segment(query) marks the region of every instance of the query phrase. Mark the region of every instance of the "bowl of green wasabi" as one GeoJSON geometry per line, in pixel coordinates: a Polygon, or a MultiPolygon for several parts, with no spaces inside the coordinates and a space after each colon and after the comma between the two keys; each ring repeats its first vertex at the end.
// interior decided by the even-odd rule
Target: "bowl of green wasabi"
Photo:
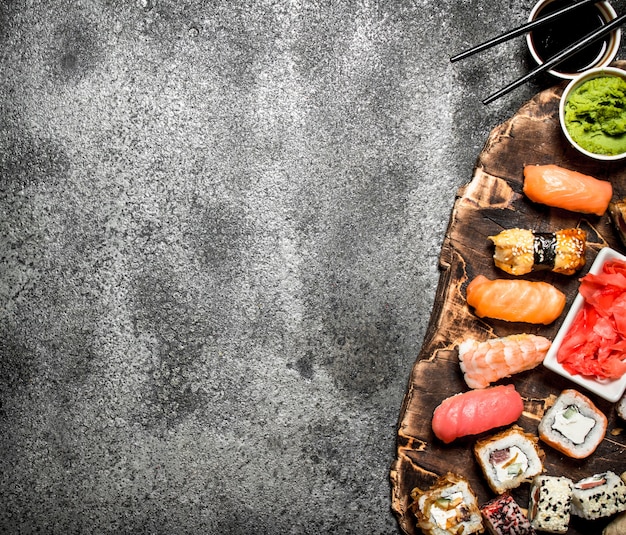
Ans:
{"type": "Polygon", "coordinates": [[[613,67],[601,67],[588,70],[572,80],[566,87],[561,97],[559,109],[559,118],[562,131],[570,144],[581,153],[593,159],[609,161],[626,158],[626,71],[613,67]]]}

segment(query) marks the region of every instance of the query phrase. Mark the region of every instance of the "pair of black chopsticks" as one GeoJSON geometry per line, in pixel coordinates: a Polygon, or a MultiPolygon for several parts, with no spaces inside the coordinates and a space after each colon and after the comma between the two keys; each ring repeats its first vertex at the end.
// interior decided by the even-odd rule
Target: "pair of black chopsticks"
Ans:
{"type": "MultiPolygon", "coordinates": [[[[483,100],[483,104],[488,104],[513,90],[539,74],[550,69],[589,45],[595,42],[626,22],[626,14],[623,14],[577,41],[531,71],[483,100]]],[[[500,35],[450,58],[451,63],[457,61],[530,31],[551,21],[571,11],[588,4],[596,3],[600,0],[581,0],[568,6],[500,35]]]]}

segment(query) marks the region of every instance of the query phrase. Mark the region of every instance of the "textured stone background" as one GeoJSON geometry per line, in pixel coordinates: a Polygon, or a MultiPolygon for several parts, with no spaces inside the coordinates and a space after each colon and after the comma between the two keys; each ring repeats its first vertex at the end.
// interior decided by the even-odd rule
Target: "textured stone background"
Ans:
{"type": "Polygon", "coordinates": [[[457,188],[470,179],[474,162],[491,128],[508,117],[537,90],[554,82],[543,78],[486,107],[479,101],[531,66],[521,38],[459,64],[449,64],[449,55],[524,21],[532,5],[530,0],[494,3],[486,0],[336,1],[50,0],[3,0],[0,13],[0,533],[239,534],[397,533],[390,505],[388,472],[395,455],[395,428],[410,369],[425,333],[438,280],[437,259],[457,188]]]}

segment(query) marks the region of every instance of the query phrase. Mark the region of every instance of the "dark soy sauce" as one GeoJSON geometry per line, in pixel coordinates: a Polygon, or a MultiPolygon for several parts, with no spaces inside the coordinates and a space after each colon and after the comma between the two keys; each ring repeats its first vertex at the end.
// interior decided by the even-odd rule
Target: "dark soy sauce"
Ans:
{"type": "MultiPolygon", "coordinates": [[[[593,3],[579,8],[547,24],[532,31],[532,39],[537,53],[544,62],[549,59],[586,35],[605,24],[605,20],[599,10],[593,3]]],[[[608,46],[609,36],[591,44],[556,66],[556,71],[568,73],[579,73],[591,67],[608,46]]],[[[537,18],[549,14],[572,3],[571,0],[556,0],[537,13],[537,18]]]]}

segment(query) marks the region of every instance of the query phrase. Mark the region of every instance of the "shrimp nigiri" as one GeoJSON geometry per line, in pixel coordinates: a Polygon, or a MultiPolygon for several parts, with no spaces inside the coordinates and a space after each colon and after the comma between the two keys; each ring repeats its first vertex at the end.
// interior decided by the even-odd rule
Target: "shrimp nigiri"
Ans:
{"type": "Polygon", "coordinates": [[[458,347],[458,354],[461,368],[467,385],[473,389],[485,388],[491,383],[508,376],[532,369],[543,361],[551,345],[551,341],[543,336],[523,333],[500,338],[491,339],[481,342],[470,338],[463,341],[458,347]]]}
{"type": "Polygon", "coordinates": [[[524,407],[522,398],[513,385],[499,385],[484,389],[472,390],[454,395],[443,400],[433,413],[432,428],[435,435],[445,443],[449,443],[457,438],[469,435],[474,435],[515,422],[521,416],[524,407]]]}
{"type": "Polygon", "coordinates": [[[539,281],[497,279],[491,280],[482,275],[478,275],[469,284],[466,291],[467,303],[474,308],[475,313],[480,317],[487,317],[512,322],[523,322],[537,324],[549,324],[559,317],[563,310],[566,302],[565,294],[547,282],[539,281]]]}
{"type": "Polygon", "coordinates": [[[554,165],[526,165],[524,169],[524,178],[523,191],[528,198],[535,202],[572,211],[599,215],[603,215],[607,209],[612,198],[612,186],[610,182],[597,179],[591,176],[554,165]]]}

